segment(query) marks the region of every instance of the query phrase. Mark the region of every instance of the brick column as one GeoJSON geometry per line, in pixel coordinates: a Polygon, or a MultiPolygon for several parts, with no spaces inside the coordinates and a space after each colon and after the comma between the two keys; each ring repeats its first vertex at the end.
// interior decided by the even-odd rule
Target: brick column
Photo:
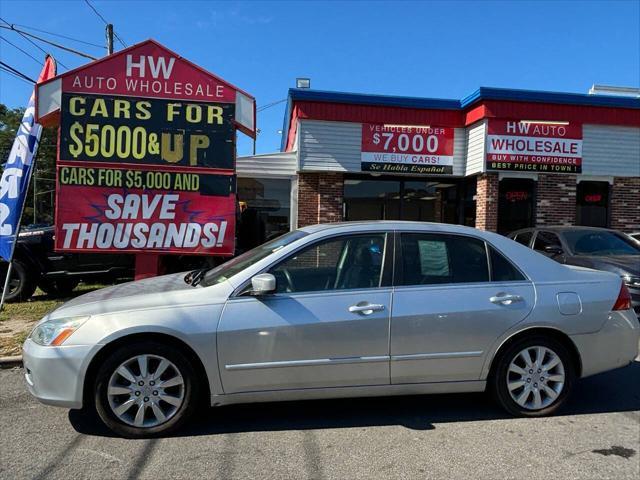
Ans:
{"type": "Polygon", "coordinates": [[[480,229],[497,232],[498,198],[498,184],[499,186],[498,174],[489,173],[481,175],[477,178],[476,195],[476,219],[475,226],[480,229]]]}
{"type": "Polygon", "coordinates": [[[610,222],[611,228],[627,232],[640,231],[640,177],[615,177],[613,185],[611,189],[611,196],[610,203],[611,207],[610,216],[610,222]]]}
{"type": "Polygon", "coordinates": [[[298,227],[319,223],[317,222],[319,207],[318,184],[318,174],[314,173],[304,173],[300,172],[298,176],[298,227]]]}
{"type": "Polygon", "coordinates": [[[332,172],[300,172],[298,178],[298,227],[315,224],[339,222],[343,220],[343,195],[344,185],[342,173],[332,172]]]}
{"type": "Polygon", "coordinates": [[[576,175],[558,174],[539,174],[536,186],[536,226],[574,225],[576,221],[576,175]]]}

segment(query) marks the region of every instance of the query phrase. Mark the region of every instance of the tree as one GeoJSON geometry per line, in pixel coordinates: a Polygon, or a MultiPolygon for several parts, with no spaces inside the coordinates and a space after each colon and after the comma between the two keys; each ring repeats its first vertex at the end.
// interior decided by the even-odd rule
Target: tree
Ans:
{"type": "MultiPolygon", "coordinates": [[[[32,179],[25,206],[22,224],[26,225],[34,223],[34,183],[36,191],[36,208],[35,223],[43,223],[52,224],[55,205],[55,171],[57,151],[57,128],[53,127],[43,128],[35,161],[34,180],[32,179]]],[[[10,108],[0,102],[0,162],[3,166],[7,161],[19,126],[24,112],[24,108],[10,108]]]]}

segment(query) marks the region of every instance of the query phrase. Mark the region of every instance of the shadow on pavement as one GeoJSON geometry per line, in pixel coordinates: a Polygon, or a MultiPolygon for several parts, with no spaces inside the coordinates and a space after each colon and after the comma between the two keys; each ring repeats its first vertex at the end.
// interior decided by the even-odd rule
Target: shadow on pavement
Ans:
{"type": "MultiPolygon", "coordinates": [[[[512,417],[505,413],[493,400],[491,395],[479,393],[430,395],[348,399],[233,405],[225,407],[202,409],[187,426],[172,436],[189,436],[247,432],[319,429],[386,426],[395,425],[415,430],[430,430],[440,423],[508,419],[512,417]]],[[[636,361],[629,366],[579,381],[568,403],[558,416],[636,411],[640,409],[640,362],[636,361]]],[[[115,436],[92,415],[72,410],[68,418],[77,432],[91,435],[115,436]]]]}

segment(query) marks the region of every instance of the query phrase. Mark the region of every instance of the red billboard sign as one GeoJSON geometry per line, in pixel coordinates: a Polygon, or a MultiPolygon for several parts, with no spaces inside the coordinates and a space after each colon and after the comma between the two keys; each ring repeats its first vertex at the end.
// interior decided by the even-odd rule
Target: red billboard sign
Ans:
{"type": "Polygon", "coordinates": [[[237,90],[228,83],[171,52],[155,42],[143,42],[134,48],[123,51],[80,69],[72,71],[62,79],[62,88],[63,92],[173,99],[206,102],[235,102],[237,90]]]}
{"type": "Polygon", "coordinates": [[[188,172],[149,170],[143,167],[120,169],[96,167],[61,166],[58,170],[56,250],[75,251],[129,252],[133,253],[146,252],[193,254],[204,254],[233,252],[235,224],[235,176],[188,172]]]}
{"type": "Polygon", "coordinates": [[[252,99],[226,82],[187,61],[153,41],[147,41],[61,76],[59,146],[58,150],[56,204],[56,251],[75,251],[230,255],[234,254],[236,204],[235,163],[235,141],[238,118],[247,120],[247,99],[252,99]]]}
{"type": "Polygon", "coordinates": [[[454,128],[444,127],[371,124],[362,124],[361,167],[363,171],[368,171],[384,173],[446,174],[453,174],[453,162],[454,128]]]}
{"type": "Polygon", "coordinates": [[[562,123],[508,120],[490,119],[488,124],[487,147],[487,170],[500,170],[523,171],[554,173],[580,173],[582,160],[582,125],[562,123]]]}

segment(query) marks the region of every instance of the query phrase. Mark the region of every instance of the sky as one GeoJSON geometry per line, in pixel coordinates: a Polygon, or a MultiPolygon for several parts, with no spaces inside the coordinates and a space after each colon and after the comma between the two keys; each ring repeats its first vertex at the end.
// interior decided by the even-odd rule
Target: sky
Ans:
{"type": "MultiPolygon", "coordinates": [[[[390,2],[358,1],[291,2],[131,1],[90,0],[92,5],[113,25],[116,32],[127,46],[151,38],[255,96],[258,107],[287,98],[287,89],[295,86],[295,77],[310,77],[313,89],[378,94],[459,99],[484,86],[586,93],[593,83],[640,87],[640,0],[584,1],[443,1],[390,2]]],[[[9,23],[29,27],[24,29],[98,57],[105,54],[105,49],[38,32],[33,28],[71,37],[98,45],[104,45],[104,23],[83,0],[53,1],[24,1],[0,0],[0,18],[9,23]]],[[[40,60],[45,54],[19,35],[0,28],[0,60],[35,79],[40,71],[38,63],[2,39],[8,40],[40,60]]],[[[285,103],[281,103],[258,114],[258,154],[279,151],[285,103]]],[[[25,106],[33,87],[0,70],[0,101],[12,107],[25,106]]],[[[42,45],[59,60],[59,73],[86,63],[87,59],[42,45]]],[[[239,137],[238,155],[251,154],[251,141],[239,137]]],[[[123,48],[116,39],[116,50],[123,48]]]]}

